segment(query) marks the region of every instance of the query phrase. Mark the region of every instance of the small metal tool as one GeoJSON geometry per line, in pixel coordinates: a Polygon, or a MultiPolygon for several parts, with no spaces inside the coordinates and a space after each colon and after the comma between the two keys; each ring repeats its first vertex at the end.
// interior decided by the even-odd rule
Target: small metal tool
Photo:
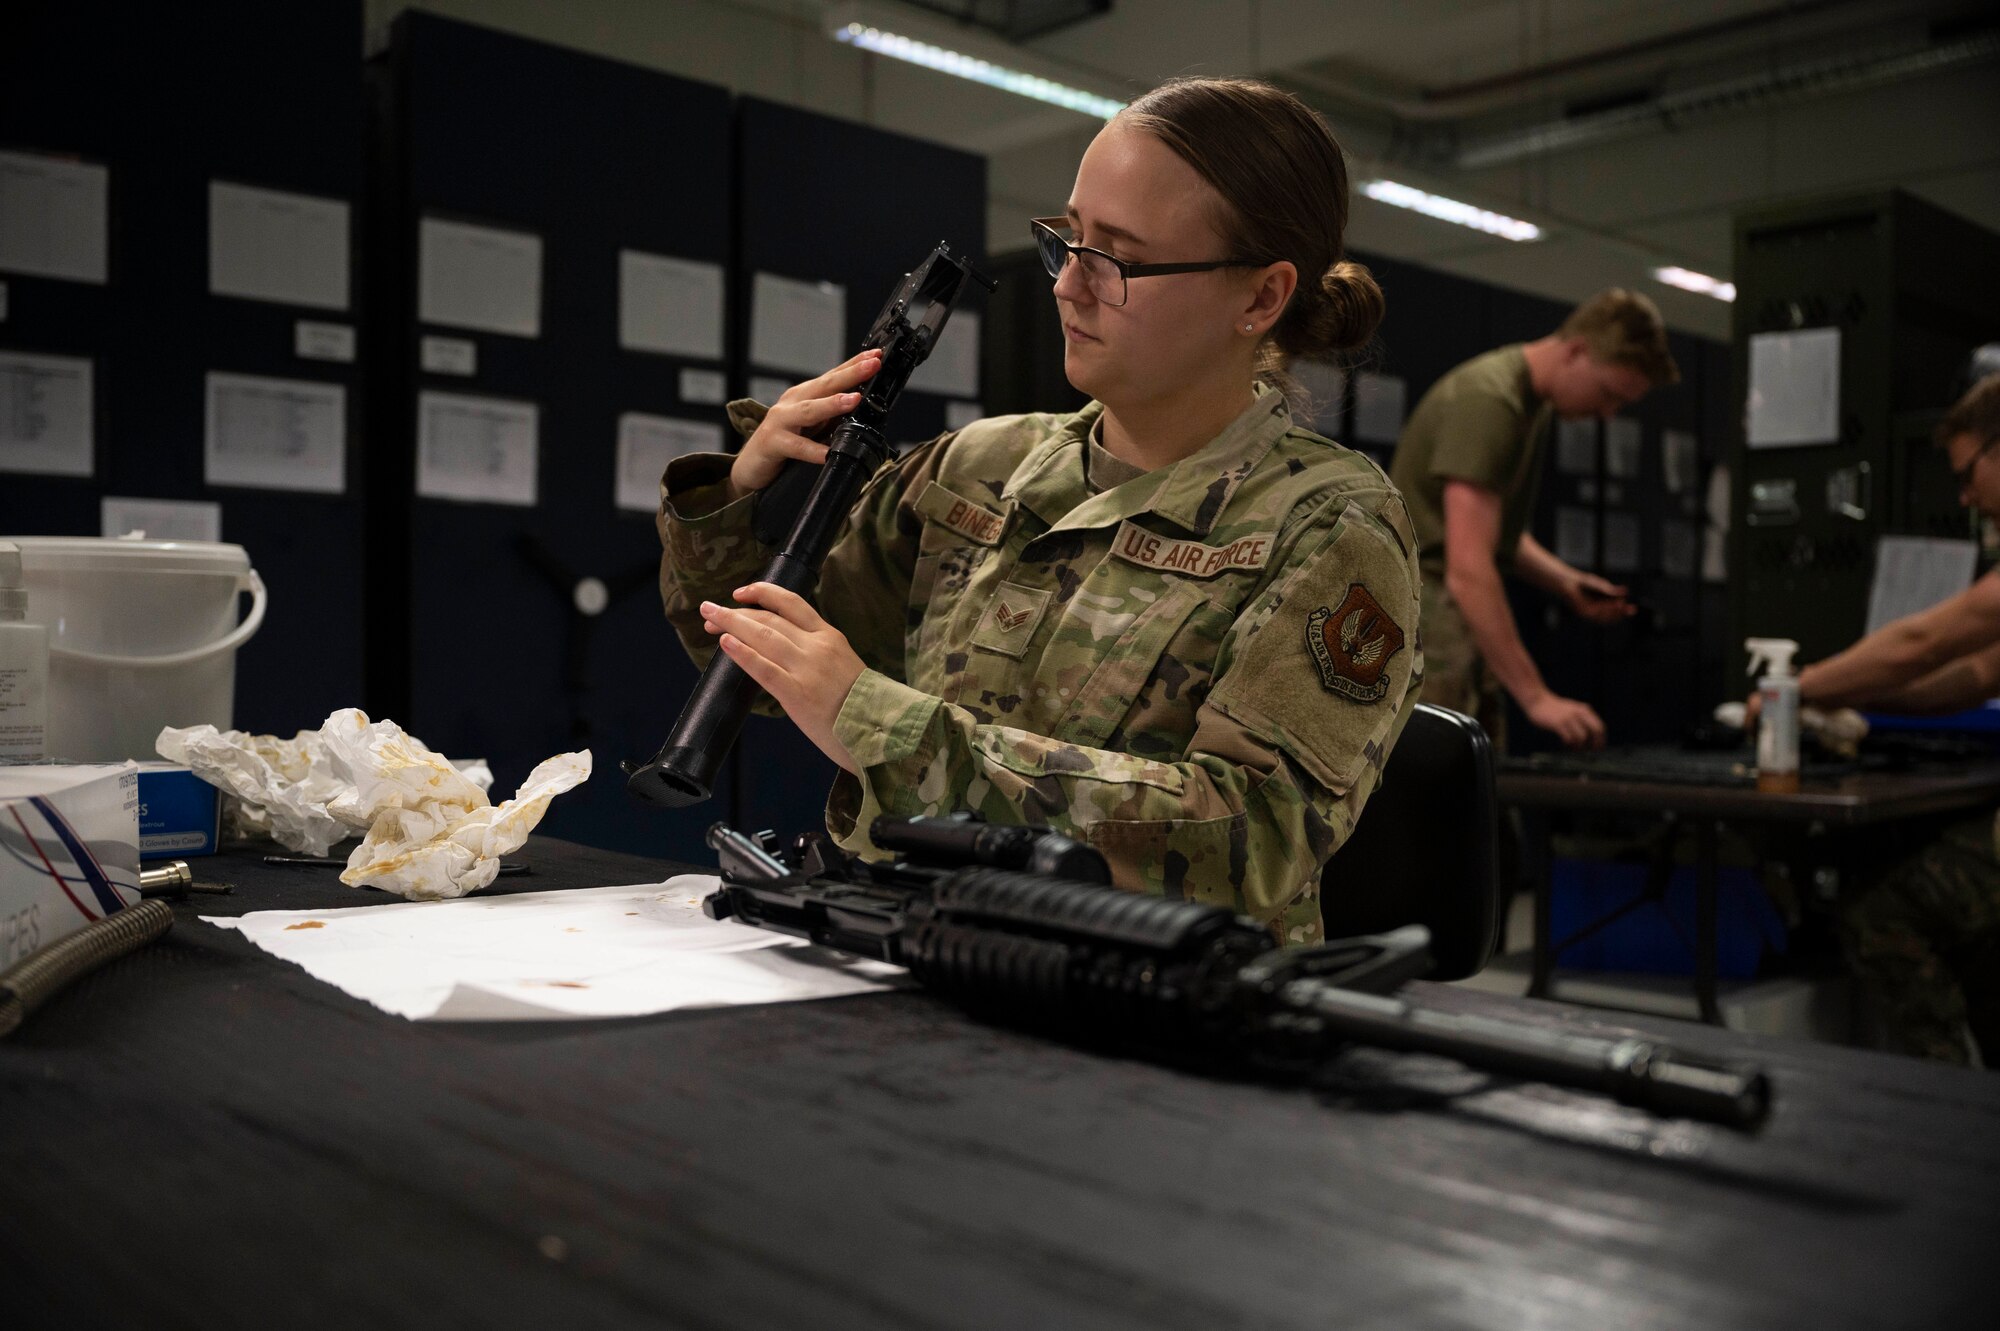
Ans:
{"type": "Polygon", "coordinates": [[[140,895],[146,898],[183,895],[187,893],[228,894],[233,890],[230,884],[196,882],[187,861],[174,860],[151,869],[142,870],[139,875],[140,895]]]}

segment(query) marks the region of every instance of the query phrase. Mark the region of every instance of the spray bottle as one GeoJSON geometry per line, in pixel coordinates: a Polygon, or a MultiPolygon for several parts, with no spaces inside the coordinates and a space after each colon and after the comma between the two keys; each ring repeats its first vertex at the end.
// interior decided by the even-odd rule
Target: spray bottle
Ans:
{"type": "Polygon", "coordinates": [[[1750,658],[1748,674],[1756,675],[1761,708],[1757,746],[1758,790],[1769,793],[1793,793],[1800,789],[1800,691],[1792,660],[1799,648],[1795,640],[1769,638],[1748,638],[1744,644],[1750,658]]]}
{"type": "Polygon", "coordinates": [[[46,700],[49,659],[48,631],[45,626],[26,622],[27,599],[19,547],[0,540],[0,764],[43,763],[46,759],[46,700]]]}

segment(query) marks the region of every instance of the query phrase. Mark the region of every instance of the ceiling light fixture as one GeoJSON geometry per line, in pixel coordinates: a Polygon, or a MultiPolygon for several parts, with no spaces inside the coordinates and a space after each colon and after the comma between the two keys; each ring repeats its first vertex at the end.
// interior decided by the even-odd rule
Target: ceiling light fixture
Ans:
{"type": "Polygon", "coordinates": [[[861,49],[1101,119],[1109,119],[1125,107],[1126,103],[957,51],[852,20],[831,30],[834,39],[861,49]]]}
{"type": "Polygon", "coordinates": [[[1733,302],[1736,296],[1736,289],[1733,283],[1719,280],[1704,274],[1676,266],[1664,266],[1653,269],[1653,277],[1661,283],[1699,294],[1707,295],[1726,302],[1733,302]]]}
{"type": "Polygon", "coordinates": [[[1517,242],[1532,241],[1541,237],[1543,229],[1535,224],[1388,180],[1375,179],[1362,182],[1361,192],[1370,199],[1517,242]]]}

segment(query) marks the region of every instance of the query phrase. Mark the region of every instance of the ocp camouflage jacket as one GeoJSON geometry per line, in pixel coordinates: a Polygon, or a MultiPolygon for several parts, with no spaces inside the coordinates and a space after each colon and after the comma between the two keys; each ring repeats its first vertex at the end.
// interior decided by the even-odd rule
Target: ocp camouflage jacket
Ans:
{"type": "MultiPolygon", "coordinates": [[[[985,419],[913,449],[872,478],[823,568],[816,604],[867,665],[840,711],[835,732],[862,769],[861,779],[840,773],[826,808],[829,831],[850,851],[876,853],[866,834],[873,817],[970,810],[996,822],[1045,824],[1101,849],[1121,887],[1223,903],[1267,923],[1287,942],[1320,938],[1319,871],[1352,829],[1420,692],[1417,549],[1402,498],[1373,462],[1293,424],[1281,395],[1261,389],[1256,404],[1189,458],[1094,494],[1086,478],[1086,441],[1102,409],[985,419]]],[[[750,499],[724,503],[728,455],[678,458],[661,480],[662,592],[668,618],[698,664],[715,650],[698,609],[703,599],[731,605],[733,589],[755,579],[770,555],[751,535],[750,499]]],[[[731,420],[747,436],[764,408],[739,401],[731,420]]]]}

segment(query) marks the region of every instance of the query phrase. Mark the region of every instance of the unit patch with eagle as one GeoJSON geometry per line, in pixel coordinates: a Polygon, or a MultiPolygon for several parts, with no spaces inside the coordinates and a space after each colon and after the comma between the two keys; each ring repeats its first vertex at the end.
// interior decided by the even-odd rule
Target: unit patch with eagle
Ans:
{"type": "Polygon", "coordinates": [[[1384,673],[1389,661],[1405,644],[1405,635],[1362,583],[1353,583],[1338,608],[1318,607],[1308,618],[1306,626],[1307,645],[1317,664],[1326,689],[1356,702],[1372,703],[1384,698],[1390,684],[1384,673]]]}

